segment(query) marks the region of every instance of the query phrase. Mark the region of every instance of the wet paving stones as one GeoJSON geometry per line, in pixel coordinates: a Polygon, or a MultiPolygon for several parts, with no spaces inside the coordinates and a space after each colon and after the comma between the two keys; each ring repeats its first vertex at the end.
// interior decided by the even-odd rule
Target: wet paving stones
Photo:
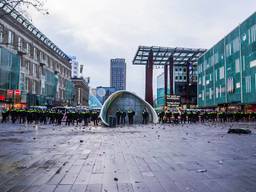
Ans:
{"type": "Polygon", "coordinates": [[[164,125],[141,125],[118,128],[86,127],[80,126],[60,126],[42,125],[34,126],[26,125],[0,124],[0,192],[81,192],[168,192],[185,192],[190,191],[203,192],[207,191],[212,192],[237,192],[254,192],[256,188],[256,146],[255,123],[218,124],[164,125]],[[227,134],[229,128],[238,128],[242,126],[252,130],[252,134],[245,135],[227,134]]]}

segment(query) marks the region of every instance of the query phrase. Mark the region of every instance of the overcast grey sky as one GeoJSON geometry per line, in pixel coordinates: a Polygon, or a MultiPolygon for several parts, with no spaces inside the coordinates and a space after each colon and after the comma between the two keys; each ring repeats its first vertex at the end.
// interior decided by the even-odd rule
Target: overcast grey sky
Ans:
{"type": "MultiPolygon", "coordinates": [[[[81,64],[85,64],[85,76],[91,76],[91,87],[102,86],[109,86],[110,76],[109,68],[110,58],[122,57],[126,59],[127,63],[127,89],[144,97],[144,77],[145,72],[144,67],[132,65],[132,60],[139,45],[180,47],[203,48],[209,48],[212,46],[251,14],[256,11],[256,0],[214,0],[210,1],[204,0],[71,0],[48,0],[46,6],[51,14],[47,16],[32,12],[33,23],[67,54],[76,56],[81,64]]],[[[154,71],[155,75],[162,71],[158,69],[154,71]]]]}

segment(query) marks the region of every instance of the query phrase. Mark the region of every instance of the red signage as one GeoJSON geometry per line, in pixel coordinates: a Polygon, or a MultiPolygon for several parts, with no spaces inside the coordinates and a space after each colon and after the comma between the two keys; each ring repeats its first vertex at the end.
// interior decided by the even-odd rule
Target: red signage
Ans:
{"type": "Polygon", "coordinates": [[[15,90],[15,95],[19,96],[20,94],[21,96],[21,91],[19,90],[15,90]]]}
{"type": "Polygon", "coordinates": [[[4,101],[5,100],[5,96],[1,95],[0,96],[0,101],[4,101]]]}
{"type": "Polygon", "coordinates": [[[8,96],[12,96],[13,94],[13,90],[7,90],[7,94],[8,96]]]}

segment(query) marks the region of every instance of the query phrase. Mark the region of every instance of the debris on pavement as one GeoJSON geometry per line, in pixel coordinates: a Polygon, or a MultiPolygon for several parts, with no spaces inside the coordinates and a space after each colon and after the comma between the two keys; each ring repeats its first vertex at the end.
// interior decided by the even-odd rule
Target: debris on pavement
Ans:
{"type": "Polygon", "coordinates": [[[251,130],[250,129],[240,128],[231,128],[228,130],[228,134],[251,134],[251,130]]]}

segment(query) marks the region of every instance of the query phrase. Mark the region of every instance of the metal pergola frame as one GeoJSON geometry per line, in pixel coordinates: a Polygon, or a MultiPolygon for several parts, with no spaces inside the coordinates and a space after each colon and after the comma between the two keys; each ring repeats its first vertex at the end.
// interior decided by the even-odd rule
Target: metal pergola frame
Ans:
{"type": "Polygon", "coordinates": [[[71,60],[69,56],[67,55],[58,47],[49,39],[42,33],[29,21],[20,13],[17,11],[9,4],[5,1],[1,1],[0,4],[0,9],[2,9],[5,13],[9,15],[24,27],[29,31],[30,31],[32,35],[33,35],[40,41],[53,51],[62,58],[68,60],[68,61],[71,60]]]}
{"type": "MultiPolygon", "coordinates": [[[[135,56],[133,60],[133,65],[145,65],[146,74],[145,77],[145,100],[153,106],[153,66],[164,66],[164,80],[165,98],[167,98],[168,77],[169,75],[169,82],[170,90],[169,94],[172,95],[174,94],[174,81],[173,79],[174,75],[173,70],[174,66],[183,66],[187,67],[187,91],[186,96],[187,94],[187,100],[189,100],[189,94],[188,90],[192,83],[190,81],[189,75],[190,75],[189,71],[193,71],[193,66],[196,66],[199,58],[207,51],[206,49],[182,48],[178,47],[174,48],[168,47],[144,46],[139,46],[135,56]],[[168,71],[169,68],[169,73],[168,71]]],[[[165,99],[165,103],[166,101],[168,99],[165,99]]]]}
{"type": "Polygon", "coordinates": [[[164,65],[168,64],[169,57],[173,57],[173,64],[176,65],[184,65],[188,62],[193,63],[191,64],[196,64],[198,59],[208,50],[204,49],[200,49],[202,48],[197,49],[193,48],[182,48],[178,47],[174,48],[168,47],[148,46],[139,46],[139,47],[133,60],[133,64],[136,65],[146,65],[148,61],[149,55],[149,54],[152,50],[153,54],[153,64],[156,65],[164,65]]]}

